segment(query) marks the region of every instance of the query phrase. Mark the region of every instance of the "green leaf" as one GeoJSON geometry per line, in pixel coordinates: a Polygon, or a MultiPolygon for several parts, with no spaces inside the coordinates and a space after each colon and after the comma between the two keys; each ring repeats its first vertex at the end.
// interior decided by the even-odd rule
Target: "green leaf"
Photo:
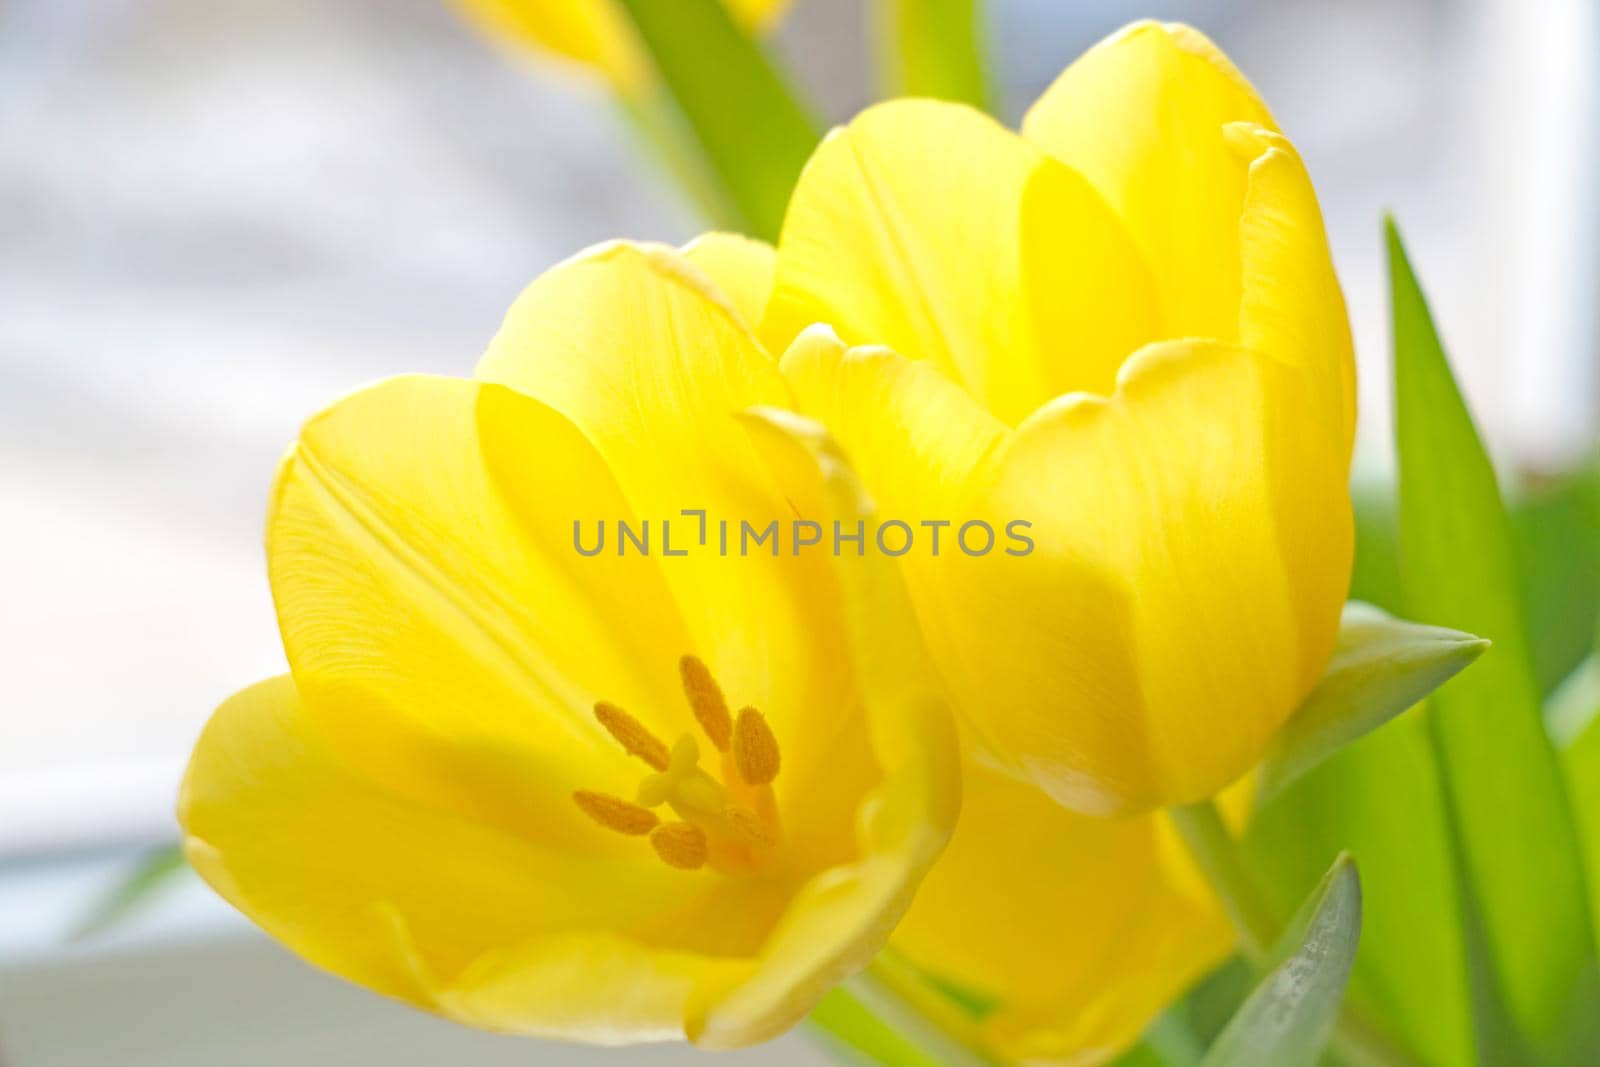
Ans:
{"type": "Polygon", "coordinates": [[[1364,935],[1348,997],[1351,1005],[1385,1024],[1394,1038],[1432,1067],[1458,1067],[1472,1062],[1472,1027],[1455,871],[1437,766],[1421,709],[1416,709],[1342,750],[1295,783],[1253,818],[1247,840],[1251,858],[1281,915],[1293,909],[1323,874],[1326,856],[1345,847],[1360,863],[1365,896],[1364,935]]]}
{"type": "Polygon", "coordinates": [[[1488,647],[1488,642],[1462,632],[1398,620],[1369,605],[1353,601],[1345,606],[1338,645],[1320,681],[1274,740],[1257,774],[1256,801],[1258,809],[1273,801],[1283,789],[1346,745],[1405,711],[1472,662],[1488,647]]]}
{"type": "Polygon", "coordinates": [[[172,845],[150,852],[123,878],[93,905],[72,931],[70,937],[74,940],[87,939],[107,932],[125,920],[154,895],[170,886],[187,867],[180,846],[172,845]]]}
{"type": "Polygon", "coordinates": [[[1355,864],[1346,854],[1340,856],[1290,925],[1273,955],[1280,961],[1265,976],[1210,1049],[1201,1067],[1313,1067],[1330,1039],[1355,958],[1361,930],[1361,890],[1355,864]]]}
{"type": "Polygon", "coordinates": [[[1600,650],[1596,650],[1561,688],[1553,702],[1554,710],[1550,719],[1556,741],[1561,747],[1561,758],[1587,861],[1592,918],[1600,921],[1600,650]]]}
{"type": "Polygon", "coordinates": [[[982,0],[878,0],[880,48],[885,96],[919,96],[962,102],[987,111],[992,107],[991,84],[985,60],[982,0]]]}
{"type": "Polygon", "coordinates": [[[1510,512],[1525,603],[1534,668],[1542,693],[1550,693],[1591,651],[1590,637],[1600,625],[1600,456],[1558,477],[1527,485],[1511,501],[1510,512]]]}
{"type": "Polygon", "coordinates": [[[1473,671],[1439,690],[1429,701],[1426,720],[1441,771],[1446,811],[1462,883],[1460,901],[1480,1062],[1490,1064],[1596,1062],[1585,1058],[1585,1021],[1600,1018],[1600,1001],[1595,995],[1596,958],[1576,834],[1553,748],[1544,730],[1523,619],[1510,531],[1495,475],[1453,378],[1419,286],[1391,221],[1387,228],[1393,304],[1396,438],[1399,470],[1401,576],[1407,613],[1484,636],[1495,643],[1473,671]]]}
{"type": "Polygon", "coordinates": [[[821,132],[808,109],[757,42],[738,27],[720,0],[621,0],[621,8],[626,12],[704,154],[708,169],[723,187],[745,233],[771,241],[777,237],[790,193],[821,132]]]}
{"type": "Polygon", "coordinates": [[[1392,479],[1369,477],[1355,477],[1351,488],[1356,534],[1355,556],[1349,596],[1353,599],[1371,604],[1392,614],[1401,611],[1397,518],[1392,479]]]}

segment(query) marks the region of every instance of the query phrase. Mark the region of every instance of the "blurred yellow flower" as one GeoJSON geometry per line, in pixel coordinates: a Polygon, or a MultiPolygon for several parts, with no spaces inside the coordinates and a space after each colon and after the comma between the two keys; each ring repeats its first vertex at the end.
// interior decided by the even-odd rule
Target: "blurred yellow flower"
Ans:
{"type": "Polygon", "coordinates": [[[1110,1061],[1132,1044],[1165,1006],[1229,954],[1235,940],[1223,911],[1161,813],[1125,819],[1104,819],[1066,811],[1037,788],[967,763],[961,819],[948,848],[925,881],[890,944],[918,968],[989,1006],[978,1025],[983,1042],[1006,1062],[1071,1064],[1086,1067],[1110,1061]]]}
{"type": "Polygon", "coordinates": [[[737,413],[754,405],[790,406],[790,394],[740,312],[690,260],[723,266],[764,250],[731,238],[707,238],[689,252],[624,244],[604,245],[550,271],[523,293],[472,380],[407,376],[361,390],[309,421],[280,468],[267,527],[269,575],[291,673],[242,691],[218,709],[196,747],[179,802],[188,856],[200,875],[246,914],[306,959],[358,983],[473,1026],[610,1045],[685,1037],[710,1048],[750,1044],[782,1031],[881,946],[954,824],[960,784],[953,733],[905,649],[916,625],[883,618],[882,598],[856,596],[831,555],[690,555],[577,553],[573,530],[697,509],[755,523],[791,516],[791,495],[737,413]]]}
{"type": "Polygon", "coordinates": [[[1211,43],[1189,27],[1136,23],[1077,59],[1026,116],[1021,137],[961,105],[907,99],[873,107],[823,142],[805,169],[785,219],[762,333],[777,352],[810,323],[828,323],[848,345],[795,345],[781,365],[804,410],[830,426],[883,512],[910,520],[1027,521],[1032,553],[968,558],[949,531],[938,559],[925,546],[902,559],[923,629],[964,720],[989,761],[1087,814],[1135,812],[1210,797],[1247,770],[1317,679],[1333,647],[1352,562],[1352,519],[1346,486],[1355,420],[1354,373],[1348,322],[1314,193],[1299,156],[1247,82],[1211,43]]]}
{"type": "MultiPolygon", "coordinates": [[[[606,78],[618,90],[630,94],[650,82],[648,58],[642,52],[618,0],[452,0],[466,17],[497,37],[550,54],[606,78]]],[[[770,28],[788,6],[788,0],[724,0],[731,16],[748,31],[757,32],[770,28]]]]}

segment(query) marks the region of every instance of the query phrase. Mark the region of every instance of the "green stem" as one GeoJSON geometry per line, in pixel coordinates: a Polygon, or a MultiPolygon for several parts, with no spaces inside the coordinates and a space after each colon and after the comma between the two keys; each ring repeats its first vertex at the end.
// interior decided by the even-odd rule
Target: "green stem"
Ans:
{"type": "MultiPolygon", "coordinates": [[[[1261,889],[1235,836],[1229,831],[1213,800],[1175,807],[1168,810],[1172,823],[1221,901],[1237,935],[1241,952],[1258,972],[1270,965],[1270,954],[1283,928],[1261,889]]],[[[1419,1062],[1346,1004],[1336,1024],[1332,1046],[1340,1060],[1351,1067],[1421,1067],[1419,1062]]]]}
{"type": "Polygon", "coordinates": [[[788,76],[734,20],[721,0],[619,0],[618,7],[628,18],[651,59],[664,94],[673,102],[697,149],[704,166],[738,214],[742,233],[776,242],[791,190],[822,133],[814,116],[788,76]]]}
{"type": "Polygon", "coordinates": [[[923,96],[960,102],[988,111],[993,101],[985,54],[982,0],[879,0],[878,9],[881,78],[886,96],[923,96]]]}
{"type": "Polygon", "coordinates": [[[1246,866],[1242,853],[1213,801],[1205,801],[1197,804],[1176,806],[1168,810],[1171,820],[1200,869],[1215,890],[1237,934],[1241,951],[1253,967],[1260,967],[1277,935],[1280,926],[1246,866]]]}
{"type": "Polygon", "coordinates": [[[939,991],[929,986],[919,974],[889,953],[883,953],[876,958],[864,974],[853,980],[852,990],[897,1028],[910,1035],[917,1044],[936,1054],[937,1061],[947,1067],[998,1067],[999,1061],[986,1052],[974,1017],[939,991]]]}
{"type": "Polygon", "coordinates": [[[828,1045],[846,1052],[855,1060],[884,1067],[940,1067],[940,1060],[901,1031],[884,1020],[860,998],[842,986],[837,986],[827,994],[807,1018],[807,1024],[822,1035],[828,1045]]]}
{"type": "Polygon", "coordinates": [[[700,156],[698,144],[670,99],[660,89],[647,89],[629,93],[619,93],[614,96],[622,118],[652,160],[674,179],[680,191],[710,226],[738,233],[744,228],[742,218],[700,156]]]}

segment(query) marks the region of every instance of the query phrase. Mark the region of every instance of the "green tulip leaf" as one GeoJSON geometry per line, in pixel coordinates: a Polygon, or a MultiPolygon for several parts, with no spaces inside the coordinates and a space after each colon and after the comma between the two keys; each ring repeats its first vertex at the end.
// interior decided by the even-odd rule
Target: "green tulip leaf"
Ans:
{"type": "Polygon", "coordinates": [[[1490,643],[1463,632],[1399,620],[1370,605],[1351,601],[1344,610],[1336,651],[1318,684],[1275,739],[1257,774],[1256,801],[1258,809],[1275,800],[1286,787],[1344,747],[1417,703],[1476,659],[1490,643]]]}
{"type": "Polygon", "coordinates": [[[1460,890],[1459,911],[1480,1064],[1600,1063],[1588,1033],[1600,1019],[1595,948],[1577,836],[1555,752],[1542,722],[1539,691],[1523,618],[1520,586],[1510,527],[1492,467],[1453,376],[1418,282],[1391,221],[1387,229],[1393,304],[1396,439],[1399,475],[1399,539],[1403,600],[1408,614],[1484,636],[1495,643],[1474,669],[1430,697],[1425,719],[1440,778],[1460,890]]]}
{"type": "Polygon", "coordinates": [[[1596,651],[1576,670],[1553,698],[1550,719],[1552,730],[1558,744],[1569,793],[1575,811],[1587,858],[1592,917],[1600,921],[1600,651],[1596,651]]]}
{"type": "Polygon", "coordinates": [[[1242,1005],[1203,1059],[1201,1067],[1314,1067],[1330,1039],[1354,962],[1361,931],[1361,887],[1355,864],[1348,855],[1341,855],[1297,914],[1272,956],[1277,961],[1242,1005]]]}
{"type": "Polygon", "coordinates": [[[737,25],[720,0],[621,0],[621,4],[705,157],[706,168],[722,187],[744,233],[771,241],[777,238],[790,192],[821,134],[808,108],[760,45],[737,25]]]}
{"type": "Polygon", "coordinates": [[[1528,630],[1535,671],[1542,691],[1547,694],[1572,673],[1592,648],[1590,637],[1600,625],[1600,455],[1556,477],[1530,481],[1513,496],[1509,508],[1528,617],[1528,630]]]}

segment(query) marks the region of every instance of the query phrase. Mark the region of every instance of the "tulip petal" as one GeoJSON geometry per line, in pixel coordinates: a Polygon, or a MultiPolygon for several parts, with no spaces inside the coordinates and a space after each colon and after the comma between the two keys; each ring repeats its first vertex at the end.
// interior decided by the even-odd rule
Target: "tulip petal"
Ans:
{"type": "MultiPolygon", "coordinates": [[[[867,964],[909,905],[918,885],[943,848],[956,822],[962,785],[955,731],[942,695],[937,691],[906,589],[892,561],[879,553],[844,554],[836,560],[852,664],[882,780],[859,805],[855,858],[815,877],[798,893],[763,951],[764,971],[714,1010],[697,1040],[710,1045],[740,1044],[774,1035],[773,1023],[798,1019],[832,985],[867,964]]],[[[840,450],[818,423],[790,412],[767,409],[746,413],[744,424],[801,513],[850,524],[870,520],[874,507],[840,450]]]]}
{"type": "Polygon", "coordinates": [[[631,515],[604,463],[572,424],[545,406],[501,386],[421,376],[395,379],[356,393],[309,421],[281,468],[267,525],[269,573],[287,654],[299,690],[345,758],[390,787],[541,840],[620,851],[569,802],[575,788],[631,794],[638,772],[588,712],[599,698],[634,707],[665,731],[693,729],[677,689],[675,658],[687,640],[654,558],[579,555],[573,543],[575,522],[585,530],[631,515]]]}
{"type": "Polygon", "coordinates": [[[1080,177],[974,109],[928,100],[900,100],[871,108],[824,140],[803,172],[790,204],[779,246],[776,284],[762,334],[776,352],[812,322],[828,323],[849,344],[883,344],[910,358],[929,361],[1005,422],[1014,423],[1049,398],[1069,389],[1110,391],[1119,362],[1140,345],[1161,335],[1150,277],[1117,219],[1080,177]]]}
{"type": "Polygon", "coordinates": [[[885,347],[847,348],[827,326],[813,326],[801,334],[782,357],[779,365],[802,410],[830,429],[864,483],[872,486],[882,517],[899,517],[912,522],[949,518],[967,479],[1006,435],[1008,429],[930,362],[910,360],[885,347]]]}
{"type": "Polygon", "coordinates": [[[1313,685],[1333,647],[1350,569],[1353,534],[1342,453],[1315,418],[1319,398],[1304,374],[1267,356],[1212,342],[1164,342],[1132,357],[1112,398],[1068,396],[1030,418],[991,462],[983,507],[993,523],[1027,519],[1036,549],[1024,556],[951,557],[941,569],[948,615],[931,633],[949,632],[952,654],[941,660],[962,704],[985,709],[974,726],[1007,764],[1031,777],[1067,806],[1093,812],[1131,811],[1212,796],[1258,758],[1269,739],[1313,685]]]}
{"type": "Polygon", "coordinates": [[[1008,1062],[1103,1063],[1129,1045],[1168,1002],[1226,954],[1233,940],[1224,915],[1210,896],[1194,893],[1192,872],[1170,870],[1172,858],[1160,841],[1158,816],[1108,820],[1078,815],[1061,808],[1038,789],[968,763],[962,813],[952,842],[925,881],[890,944],[926,972],[996,1006],[984,1019],[985,1036],[1008,1062]]]}
{"type": "MultiPolygon", "coordinates": [[[[307,960],[356,982],[430,1010],[452,1014],[440,993],[485,953],[504,945],[582,927],[635,928],[647,917],[672,907],[696,885],[657,863],[619,864],[617,859],[556,850],[387,790],[353,769],[333,748],[286,675],[244,689],[220,707],[197,743],[178,804],[187,855],[200,875],[240,910],[307,960]]],[[[634,987],[635,1002],[655,998],[654,1010],[612,1018],[665,1027],[683,994],[658,982],[656,988],[634,987]]],[[[584,957],[568,951],[566,965],[579,967],[584,957]]]]}
{"type": "Polygon", "coordinates": [[[788,828],[804,839],[814,829],[838,825],[837,812],[849,811],[872,774],[866,732],[846,716],[819,713],[819,709],[849,707],[847,652],[837,631],[838,593],[826,551],[793,551],[793,511],[733,413],[755,405],[791,406],[792,398],[773,361],[706,275],[671,248],[617,242],[594,248],[545,273],[519,297],[477,369],[480,379],[502,382],[550,405],[580,427],[610,468],[633,515],[672,522],[675,549],[688,555],[659,560],[687,633],[675,655],[694,653],[707,663],[731,702],[758,706],[770,724],[785,757],[784,769],[774,784],[788,828]],[[704,511],[702,519],[683,516],[684,508],[704,511]]]}
{"type": "Polygon", "coordinates": [[[1329,406],[1326,416],[1348,455],[1353,444],[1356,422],[1356,389],[1353,345],[1343,294],[1334,270],[1320,209],[1307,172],[1299,154],[1287,138],[1264,127],[1243,123],[1226,127],[1225,135],[1237,154],[1248,163],[1248,184],[1239,224],[1242,276],[1242,301],[1239,314],[1239,339],[1245,347],[1273,355],[1291,365],[1305,368],[1329,406]]]}
{"type": "Polygon", "coordinates": [[[707,275],[731,303],[745,326],[754,330],[761,322],[772,291],[776,262],[776,253],[772,246],[762,241],[731,233],[711,232],[698,237],[682,249],[683,256],[707,275]]]}
{"type": "Polygon", "coordinates": [[[1275,130],[1271,116],[1249,83],[1210,41],[1188,26],[1144,21],[1128,27],[1087,51],[1059,77],[1024,117],[1023,135],[1084,176],[1120,217],[1154,275],[1168,337],[1195,336],[1238,341],[1241,266],[1239,220],[1246,193],[1247,172],[1224,139],[1223,125],[1240,121],[1275,130]]]}

